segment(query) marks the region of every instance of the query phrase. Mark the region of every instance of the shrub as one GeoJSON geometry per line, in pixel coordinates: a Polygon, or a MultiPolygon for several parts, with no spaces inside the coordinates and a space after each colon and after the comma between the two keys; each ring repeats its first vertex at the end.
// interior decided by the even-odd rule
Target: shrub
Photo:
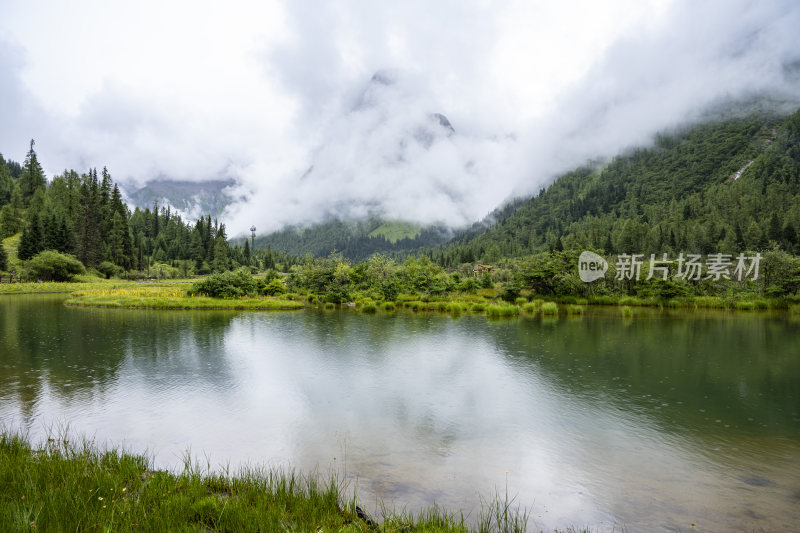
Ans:
{"type": "Polygon", "coordinates": [[[123,271],[122,267],[116,265],[109,261],[104,261],[96,268],[106,279],[110,279],[113,276],[121,274],[123,271]]]}
{"type": "Polygon", "coordinates": [[[284,284],[281,280],[277,278],[273,278],[261,288],[260,292],[264,295],[274,296],[280,294],[285,294],[288,290],[284,284]]]}
{"type": "Polygon", "coordinates": [[[254,278],[244,269],[240,269],[234,272],[226,272],[214,274],[207,278],[194,283],[186,293],[190,295],[203,295],[218,298],[235,298],[249,296],[256,296],[258,293],[258,284],[254,278]]]}
{"type": "Polygon", "coordinates": [[[76,275],[85,273],[85,269],[82,263],[72,255],[64,254],[52,250],[48,250],[38,254],[30,259],[26,264],[27,276],[30,279],[36,279],[46,281],[70,281],[76,275]]]}

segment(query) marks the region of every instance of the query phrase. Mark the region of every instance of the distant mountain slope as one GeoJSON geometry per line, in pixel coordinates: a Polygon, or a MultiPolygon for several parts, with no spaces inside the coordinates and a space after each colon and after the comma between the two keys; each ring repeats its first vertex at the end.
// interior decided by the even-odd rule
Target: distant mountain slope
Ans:
{"type": "Polygon", "coordinates": [[[387,221],[377,218],[366,220],[345,222],[339,219],[333,219],[306,227],[292,226],[267,235],[255,237],[255,248],[265,248],[269,246],[273,249],[300,256],[310,253],[316,256],[326,256],[335,251],[352,260],[359,261],[367,258],[376,252],[389,253],[412,251],[422,247],[428,247],[444,243],[452,236],[452,232],[446,228],[437,226],[423,227],[412,223],[399,221],[387,221]]]}
{"type": "Polygon", "coordinates": [[[232,203],[235,199],[225,190],[235,184],[235,180],[216,180],[199,182],[189,181],[176,181],[165,179],[158,179],[147,182],[145,186],[133,191],[124,190],[125,195],[132,206],[142,208],[152,208],[154,202],[158,202],[161,206],[169,205],[180,212],[189,220],[195,219],[209,214],[212,218],[219,218],[227,205],[232,203]]]}
{"type": "Polygon", "coordinates": [[[605,166],[579,168],[562,176],[533,199],[515,202],[499,212],[498,221],[482,233],[480,227],[456,237],[450,244],[431,250],[435,258],[447,265],[476,261],[492,262],[502,257],[520,256],[549,249],[580,248],[601,249],[608,253],[696,252],[705,254],[715,252],[734,253],[745,249],[756,250],[775,245],[795,253],[800,251],[800,115],[800,110],[787,118],[762,113],[743,118],[700,125],[679,133],[659,135],[653,147],[637,149],[615,158],[605,166]]]}

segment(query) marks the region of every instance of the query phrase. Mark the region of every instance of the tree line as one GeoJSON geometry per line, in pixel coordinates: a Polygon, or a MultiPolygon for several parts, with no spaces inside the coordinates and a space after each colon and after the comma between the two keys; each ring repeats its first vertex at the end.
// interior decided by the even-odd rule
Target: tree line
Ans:
{"type": "MultiPolygon", "coordinates": [[[[247,241],[243,247],[229,245],[225,225],[205,215],[193,223],[187,223],[167,206],[131,210],[123,200],[120,190],[105,166],[99,173],[95,167],[81,174],[73,170],[67,170],[47,181],[32,140],[23,164],[0,157],[0,240],[21,233],[17,250],[18,260],[28,261],[46,251],[75,256],[85,267],[96,269],[108,277],[115,275],[143,275],[174,276],[226,271],[242,265],[273,268],[280,264],[285,267],[299,260],[293,257],[270,249],[253,251],[247,241]]],[[[0,271],[10,269],[6,251],[0,245],[0,271]]]]}

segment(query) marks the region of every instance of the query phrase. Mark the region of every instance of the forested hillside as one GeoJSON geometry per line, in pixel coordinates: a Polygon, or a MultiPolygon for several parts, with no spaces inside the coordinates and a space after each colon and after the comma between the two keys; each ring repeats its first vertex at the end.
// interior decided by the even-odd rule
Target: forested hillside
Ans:
{"type": "Polygon", "coordinates": [[[362,261],[375,253],[392,254],[413,252],[421,248],[442,244],[450,238],[451,232],[443,227],[423,227],[403,222],[389,222],[376,218],[361,221],[347,222],[337,219],[333,219],[306,227],[290,227],[255,239],[255,248],[260,249],[269,248],[298,256],[303,256],[310,253],[315,256],[326,256],[335,250],[346,258],[356,261],[362,261]]]}
{"type": "Polygon", "coordinates": [[[99,174],[95,168],[82,175],[73,170],[66,171],[47,182],[32,142],[23,164],[5,160],[0,154],[0,240],[11,238],[17,245],[15,261],[12,265],[5,250],[0,248],[0,270],[17,271],[18,275],[25,275],[23,263],[46,251],[73,256],[85,267],[97,269],[105,275],[147,275],[154,266],[154,275],[171,276],[227,270],[236,266],[258,264],[267,268],[274,267],[276,259],[290,264],[293,260],[286,255],[263,252],[251,255],[249,243],[242,247],[229,247],[225,226],[208,216],[200,218],[193,224],[185,222],[168,208],[137,208],[131,213],[106,167],[99,174]]]}
{"type": "Polygon", "coordinates": [[[657,252],[728,253],[777,247],[797,255],[800,249],[800,116],[800,111],[782,118],[762,114],[740,119],[701,125],[681,132],[659,135],[651,148],[641,148],[619,156],[603,166],[581,168],[562,176],[535,197],[525,201],[518,201],[497,212],[498,222],[482,233],[475,231],[465,233],[448,245],[431,250],[431,255],[445,266],[481,261],[490,263],[504,257],[519,257],[542,251],[591,248],[608,254],[628,252],[648,254],[657,252]]]}

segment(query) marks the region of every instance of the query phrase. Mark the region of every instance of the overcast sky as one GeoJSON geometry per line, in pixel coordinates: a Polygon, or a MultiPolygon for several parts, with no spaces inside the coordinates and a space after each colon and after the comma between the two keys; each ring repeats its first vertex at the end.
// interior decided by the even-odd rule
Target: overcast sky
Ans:
{"type": "Polygon", "coordinates": [[[632,145],[648,143],[656,131],[693,121],[714,102],[766,94],[800,106],[800,2],[789,0],[643,0],[554,2],[477,0],[380,2],[370,0],[242,2],[0,1],[0,153],[21,162],[32,137],[48,177],[67,168],[107,167],[117,181],[131,185],[159,177],[198,180],[235,178],[242,201],[223,217],[232,236],[255,224],[264,232],[290,222],[318,220],[328,215],[355,216],[381,212],[390,217],[460,225],[479,219],[512,195],[533,193],[559,173],[594,157],[611,156],[632,145]],[[454,130],[442,125],[436,113],[446,116],[454,130]]]}

